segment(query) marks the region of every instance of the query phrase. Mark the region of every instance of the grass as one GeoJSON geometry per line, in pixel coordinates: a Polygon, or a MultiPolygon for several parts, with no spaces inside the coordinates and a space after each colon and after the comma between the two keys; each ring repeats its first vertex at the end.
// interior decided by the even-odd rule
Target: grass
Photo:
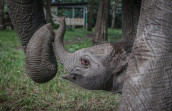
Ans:
{"type": "MultiPolygon", "coordinates": [[[[92,91],[83,89],[76,86],[67,81],[62,79],[61,77],[65,72],[62,66],[59,63],[59,69],[57,74],[54,79],[53,79],[47,83],[43,84],[39,84],[32,81],[27,75],[25,71],[25,56],[17,36],[15,32],[11,30],[0,31],[0,110],[5,111],[11,110],[20,111],[26,110],[27,111],[33,110],[37,111],[41,110],[50,111],[112,111],[116,110],[119,104],[120,99],[120,95],[115,95],[109,92],[101,91],[92,91]]],[[[67,31],[65,35],[65,42],[67,50],[73,51],[90,46],[92,45],[91,41],[91,37],[88,36],[89,32],[86,31],[86,29],[76,29],[71,31],[67,31]]],[[[121,38],[121,30],[115,30],[109,29],[109,41],[115,41],[121,38]]]]}

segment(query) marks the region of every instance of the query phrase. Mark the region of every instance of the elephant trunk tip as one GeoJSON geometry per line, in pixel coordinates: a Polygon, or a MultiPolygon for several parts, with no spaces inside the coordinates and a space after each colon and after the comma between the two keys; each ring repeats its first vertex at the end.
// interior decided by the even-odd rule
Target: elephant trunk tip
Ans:
{"type": "Polygon", "coordinates": [[[60,25],[63,25],[65,21],[65,17],[58,17],[58,19],[57,19],[60,25]]]}

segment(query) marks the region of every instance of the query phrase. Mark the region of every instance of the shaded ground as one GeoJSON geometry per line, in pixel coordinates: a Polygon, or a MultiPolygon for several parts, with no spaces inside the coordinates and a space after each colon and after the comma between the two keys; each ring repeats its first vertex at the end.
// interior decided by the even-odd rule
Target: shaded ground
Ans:
{"type": "MultiPolygon", "coordinates": [[[[32,110],[39,111],[48,111],[46,110],[57,111],[112,111],[117,110],[118,104],[121,96],[112,94],[108,92],[100,91],[91,91],[80,88],[61,78],[61,75],[66,74],[63,68],[59,63],[59,69],[57,74],[55,78],[49,82],[45,84],[38,84],[34,82],[29,78],[25,72],[25,64],[24,59],[25,57],[22,49],[18,39],[14,31],[8,30],[0,31],[0,110],[5,111],[11,110],[18,111],[28,110],[28,111],[32,110]]],[[[66,48],[70,51],[74,51],[78,49],[87,47],[92,45],[91,40],[92,37],[88,37],[88,32],[84,29],[77,29],[72,31],[67,31],[65,35],[65,39],[66,48]]],[[[121,34],[121,30],[109,30],[110,41],[114,41],[120,38],[121,34]]]]}

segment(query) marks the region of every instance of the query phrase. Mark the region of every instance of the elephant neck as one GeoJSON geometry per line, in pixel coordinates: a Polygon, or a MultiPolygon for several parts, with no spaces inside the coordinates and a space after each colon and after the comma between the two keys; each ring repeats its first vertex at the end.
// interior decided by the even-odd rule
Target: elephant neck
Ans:
{"type": "Polygon", "coordinates": [[[113,49],[111,52],[109,59],[106,59],[109,61],[106,61],[108,64],[109,65],[105,67],[111,68],[107,70],[110,70],[113,80],[110,91],[114,93],[122,93],[122,89],[126,72],[128,65],[128,63],[131,58],[133,54],[131,52],[132,48],[132,44],[129,44],[125,42],[121,42],[117,43],[113,43],[113,45],[112,43],[113,49]]]}

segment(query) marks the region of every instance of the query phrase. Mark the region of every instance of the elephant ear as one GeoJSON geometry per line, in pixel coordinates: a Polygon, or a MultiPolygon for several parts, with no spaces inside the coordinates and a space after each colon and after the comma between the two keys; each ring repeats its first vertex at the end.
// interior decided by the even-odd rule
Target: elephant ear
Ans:
{"type": "Polygon", "coordinates": [[[33,80],[36,82],[40,83],[44,83],[50,80],[55,76],[57,71],[57,67],[56,58],[55,59],[52,43],[54,39],[55,34],[52,29],[51,24],[47,24],[38,29],[35,33],[31,38],[27,46],[26,53],[26,70],[28,74],[31,78],[33,80]]]}

